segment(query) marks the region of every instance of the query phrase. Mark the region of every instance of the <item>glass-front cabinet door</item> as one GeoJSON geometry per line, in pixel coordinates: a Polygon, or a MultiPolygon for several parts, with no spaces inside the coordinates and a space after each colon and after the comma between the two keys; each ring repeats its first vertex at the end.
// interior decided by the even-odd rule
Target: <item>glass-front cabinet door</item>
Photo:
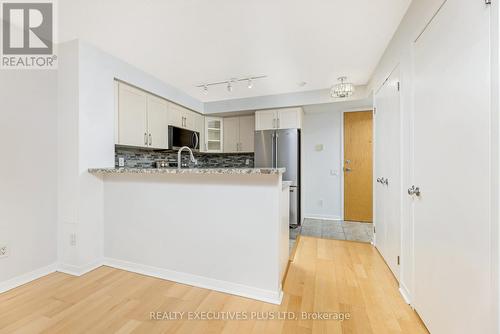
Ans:
{"type": "Polygon", "coordinates": [[[205,122],[206,127],[205,130],[205,144],[206,152],[223,152],[223,119],[218,117],[206,117],[205,122]]]}

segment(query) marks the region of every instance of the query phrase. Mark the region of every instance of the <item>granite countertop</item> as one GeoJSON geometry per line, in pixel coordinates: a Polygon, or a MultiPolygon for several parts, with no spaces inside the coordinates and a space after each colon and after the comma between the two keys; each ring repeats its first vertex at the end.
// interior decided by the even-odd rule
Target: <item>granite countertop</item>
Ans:
{"type": "Polygon", "coordinates": [[[200,174],[223,175],[259,174],[264,175],[276,175],[283,174],[286,169],[284,168],[184,168],[180,169],[176,168],[91,168],[87,171],[92,174],[106,175],[121,174],[200,174]]]}

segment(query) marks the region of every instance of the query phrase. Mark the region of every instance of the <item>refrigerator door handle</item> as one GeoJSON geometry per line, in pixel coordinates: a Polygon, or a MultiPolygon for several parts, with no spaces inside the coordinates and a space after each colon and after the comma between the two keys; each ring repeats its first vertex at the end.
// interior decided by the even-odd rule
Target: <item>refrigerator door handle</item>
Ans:
{"type": "Polygon", "coordinates": [[[274,146],[275,146],[274,151],[274,168],[278,168],[278,143],[279,137],[278,133],[275,133],[274,146]]]}
{"type": "Polygon", "coordinates": [[[271,150],[271,168],[274,168],[275,166],[275,135],[276,135],[273,131],[272,135],[271,150]]]}

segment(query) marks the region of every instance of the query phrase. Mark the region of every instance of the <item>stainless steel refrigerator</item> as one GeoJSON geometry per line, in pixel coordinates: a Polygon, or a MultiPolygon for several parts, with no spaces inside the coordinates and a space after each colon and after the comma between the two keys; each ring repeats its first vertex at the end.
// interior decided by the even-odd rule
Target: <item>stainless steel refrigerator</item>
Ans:
{"type": "Polygon", "coordinates": [[[290,190],[290,225],[300,225],[300,206],[301,199],[300,196],[300,139],[300,130],[296,129],[286,129],[282,130],[264,130],[255,132],[255,168],[278,168],[285,167],[286,171],[283,176],[283,181],[293,181],[290,190]]]}

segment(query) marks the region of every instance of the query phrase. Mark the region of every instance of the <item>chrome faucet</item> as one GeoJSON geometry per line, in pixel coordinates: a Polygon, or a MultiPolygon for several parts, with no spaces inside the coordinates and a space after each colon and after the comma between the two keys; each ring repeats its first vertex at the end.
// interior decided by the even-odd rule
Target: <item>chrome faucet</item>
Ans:
{"type": "Polygon", "coordinates": [[[181,159],[181,154],[184,149],[186,149],[189,151],[190,157],[191,162],[192,162],[196,165],[197,165],[197,161],[194,157],[192,150],[188,147],[186,146],[184,146],[180,148],[178,152],[178,167],[179,169],[182,168],[181,159]]]}

